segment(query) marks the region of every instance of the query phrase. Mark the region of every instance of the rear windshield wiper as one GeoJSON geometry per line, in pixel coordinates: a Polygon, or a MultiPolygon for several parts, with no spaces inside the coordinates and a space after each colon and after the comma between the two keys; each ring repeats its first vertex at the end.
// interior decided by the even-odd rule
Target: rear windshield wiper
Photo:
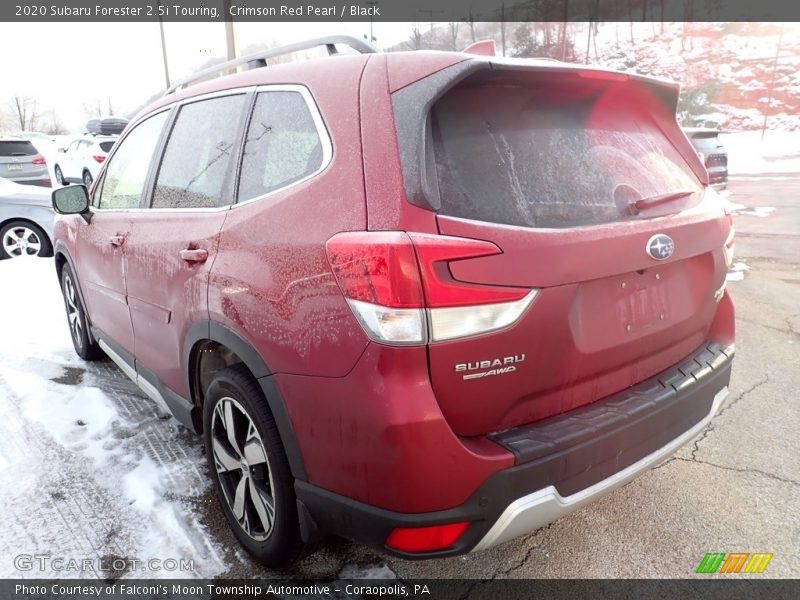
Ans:
{"type": "Polygon", "coordinates": [[[684,198],[696,192],[698,190],[684,189],[639,199],[629,205],[632,212],[636,213],[642,210],[684,198]]]}

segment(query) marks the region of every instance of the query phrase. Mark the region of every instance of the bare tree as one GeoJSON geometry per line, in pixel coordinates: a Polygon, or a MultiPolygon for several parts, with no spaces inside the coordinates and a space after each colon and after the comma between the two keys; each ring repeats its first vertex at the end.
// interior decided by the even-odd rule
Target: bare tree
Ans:
{"type": "Polygon", "coordinates": [[[39,117],[36,100],[26,96],[14,95],[9,105],[13,115],[13,119],[21,131],[34,131],[38,129],[39,125],[39,117]]]}
{"type": "Polygon", "coordinates": [[[471,35],[471,39],[473,43],[477,41],[476,35],[475,20],[475,15],[470,11],[468,19],[468,23],[470,28],[471,35]]]}
{"type": "Polygon", "coordinates": [[[412,33],[407,43],[412,50],[417,50],[422,49],[423,45],[423,35],[417,23],[414,23],[412,27],[412,33]]]}
{"type": "Polygon", "coordinates": [[[54,110],[50,110],[47,114],[47,121],[44,127],[45,131],[48,135],[62,135],[69,132],[54,110]]]}
{"type": "Polygon", "coordinates": [[[82,102],[82,109],[85,116],[89,119],[102,116],[103,112],[103,107],[100,99],[95,99],[90,102],[82,102]]]}
{"type": "Polygon", "coordinates": [[[458,40],[459,28],[460,24],[457,22],[449,22],[447,27],[448,39],[448,44],[450,49],[455,51],[459,50],[458,45],[458,40]]]}

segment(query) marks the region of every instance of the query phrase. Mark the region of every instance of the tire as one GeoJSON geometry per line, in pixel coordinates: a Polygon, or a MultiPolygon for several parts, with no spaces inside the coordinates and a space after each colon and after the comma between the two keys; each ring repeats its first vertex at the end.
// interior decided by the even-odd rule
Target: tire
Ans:
{"type": "Polygon", "coordinates": [[[219,371],[207,387],[203,409],[204,441],[211,474],[224,514],[234,534],[243,547],[260,562],[272,568],[284,567],[299,559],[304,549],[299,528],[293,478],[277,428],[260,387],[244,365],[240,364],[219,371]],[[234,431],[231,441],[230,428],[234,431]]]}
{"type": "Polygon", "coordinates": [[[61,276],[61,287],[71,336],[75,352],[83,359],[89,361],[97,360],[103,356],[102,351],[97,344],[90,339],[85,309],[77,290],[74,277],[69,265],[65,264],[62,269],[61,276]]]}
{"type": "Polygon", "coordinates": [[[62,185],[66,186],[68,183],[64,177],[60,167],[57,163],[54,168],[54,174],[57,182],[62,185]]]}
{"type": "Polygon", "coordinates": [[[0,230],[0,258],[16,258],[22,256],[52,256],[52,246],[46,233],[37,225],[28,221],[17,220],[6,223],[0,230]]]}
{"type": "Polygon", "coordinates": [[[89,171],[84,171],[82,179],[83,179],[83,183],[87,189],[87,192],[91,187],[93,180],[92,176],[89,171]]]}

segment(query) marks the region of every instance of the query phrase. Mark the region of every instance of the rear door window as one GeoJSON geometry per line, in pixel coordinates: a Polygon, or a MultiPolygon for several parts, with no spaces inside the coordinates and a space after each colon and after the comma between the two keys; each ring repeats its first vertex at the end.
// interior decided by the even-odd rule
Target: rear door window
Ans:
{"type": "Polygon", "coordinates": [[[239,183],[238,201],[242,202],[281,189],[315,174],[324,166],[327,139],[323,140],[305,98],[299,91],[268,91],[259,93],[247,131],[239,183]]]}
{"type": "Polygon", "coordinates": [[[654,216],[682,210],[700,201],[702,187],[681,156],[650,117],[645,109],[621,109],[588,88],[562,84],[564,89],[505,85],[459,85],[441,98],[432,109],[430,137],[435,158],[442,214],[495,223],[542,228],[563,228],[654,216]],[[637,215],[629,206],[634,201],[680,191],[692,192],[682,200],[664,204],[637,215]]]}
{"type": "Polygon", "coordinates": [[[158,173],[152,201],[152,208],[209,208],[221,205],[225,180],[235,148],[237,131],[245,101],[245,94],[236,94],[189,103],[181,107],[168,141],[158,173]]]}

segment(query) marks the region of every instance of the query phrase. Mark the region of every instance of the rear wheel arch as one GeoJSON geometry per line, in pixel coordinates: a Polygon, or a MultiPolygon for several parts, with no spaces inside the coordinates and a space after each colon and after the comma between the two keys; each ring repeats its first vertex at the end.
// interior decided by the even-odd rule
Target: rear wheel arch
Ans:
{"type": "MultiPolygon", "coordinates": [[[[187,333],[184,344],[184,371],[186,379],[186,387],[189,392],[191,401],[197,408],[197,413],[202,416],[205,388],[219,370],[243,363],[259,386],[276,423],[294,478],[307,481],[306,472],[285,402],[274,382],[271,371],[261,356],[245,338],[235,331],[215,321],[202,320],[195,323],[187,333]]],[[[198,432],[202,431],[203,424],[199,423],[198,432]]]]}

